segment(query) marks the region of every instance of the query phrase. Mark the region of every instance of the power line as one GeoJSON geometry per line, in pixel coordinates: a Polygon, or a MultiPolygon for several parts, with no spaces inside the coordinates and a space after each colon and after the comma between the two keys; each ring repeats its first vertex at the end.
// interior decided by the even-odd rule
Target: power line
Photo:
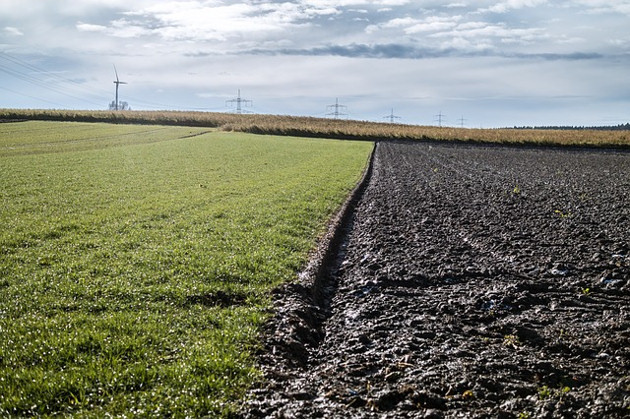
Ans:
{"type": "MultiPolygon", "coordinates": [[[[40,101],[61,108],[65,106],[59,99],[46,98],[46,92],[50,92],[60,97],[68,98],[102,108],[104,103],[111,94],[110,89],[99,88],[99,86],[89,86],[83,83],[61,75],[56,72],[44,69],[25,60],[0,51],[0,72],[8,75],[13,78],[38,88],[38,96],[30,95],[23,91],[16,91],[3,86],[0,88],[8,92],[40,101]]],[[[169,109],[209,111],[220,111],[220,109],[203,107],[176,106],[139,99],[130,94],[125,94],[126,99],[131,103],[138,104],[145,108],[164,110],[169,109]]],[[[121,102],[115,100],[110,103],[111,109],[115,109],[116,101],[120,110],[121,102]]],[[[115,67],[116,80],[123,84],[118,77],[115,67]]]]}
{"type": "Polygon", "coordinates": [[[440,110],[439,114],[435,115],[434,118],[437,118],[433,120],[435,121],[437,120],[439,127],[442,127],[442,123],[446,115],[443,115],[441,111],[440,110]]]}
{"type": "MultiPolygon", "coordinates": [[[[84,84],[37,66],[17,57],[8,54],[0,51],[0,71],[31,85],[38,87],[40,92],[47,91],[102,108],[104,100],[111,95],[111,91],[95,86],[88,86],[84,84]]],[[[145,107],[154,109],[211,110],[208,108],[195,108],[175,106],[138,99],[125,94],[130,102],[141,104],[145,107]]],[[[15,94],[51,104],[57,107],[65,107],[58,101],[52,101],[41,97],[37,97],[3,87],[1,88],[15,94]]],[[[114,111],[117,102],[120,110],[121,102],[115,100],[110,103],[110,108],[114,111]]],[[[117,70],[114,66],[117,81],[121,84],[127,84],[119,81],[117,70]]]]}
{"type": "Polygon", "coordinates": [[[463,116],[459,119],[458,120],[459,124],[461,128],[463,128],[465,124],[466,120],[467,121],[463,116]]]}
{"type": "Polygon", "coordinates": [[[0,67],[0,71],[1,71],[20,80],[31,84],[43,89],[65,96],[78,100],[95,104],[95,103],[80,97],[67,93],[67,92],[56,87],[56,85],[52,85],[42,80],[24,73],[19,72],[5,67],[0,67]]]}
{"type": "Polygon", "coordinates": [[[347,106],[339,104],[338,98],[336,98],[335,104],[327,106],[327,110],[330,109],[334,109],[334,111],[329,113],[326,113],[327,116],[334,116],[335,119],[338,119],[339,116],[346,116],[349,114],[340,112],[340,109],[347,109],[347,106]]]}
{"type": "Polygon", "coordinates": [[[394,115],[393,110],[393,108],[392,107],[390,115],[385,116],[382,118],[387,119],[389,119],[390,123],[394,123],[395,121],[395,119],[401,119],[401,117],[394,115]]]}
{"type": "Polygon", "coordinates": [[[251,100],[242,99],[241,96],[240,89],[238,89],[238,93],[237,98],[229,100],[226,101],[226,107],[228,103],[232,104],[236,104],[236,108],[235,113],[240,114],[244,112],[249,112],[247,111],[243,111],[242,106],[242,105],[247,106],[253,106],[253,101],[251,100]]]}
{"type": "MultiPolygon", "coordinates": [[[[0,63],[0,71],[22,81],[38,87],[45,90],[77,100],[97,105],[101,104],[85,98],[86,93],[83,86],[79,83],[73,80],[59,76],[58,74],[45,70],[18,58],[1,52],[0,57],[9,65],[0,63]],[[75,89],[75,93],[69,93],[68,89],[75,89]],[[76,89],[80,90],[78,93],[76,89]],[[76,96],[81,95],[82,97],[76,96]]],[[[95,98],[98,97],[92,94],[86,94],[95,98]]],[[[47,101],[41,98],[37,98],[38,100],[47,101]]]]}
{"type": "Polygon", "coordinates": [[[81,84],[74,80],[67,78],[61,76],[54,72],[49,71],[36,66],[33,64],[14,56],[12,56],[4,52],[0,53],[0,57],[15,64],[30,70],[33,72],[38,73],[45,74],[47,77],[56,79],[60,82],[72,84],[82,87],[81,84]]]}
{"type": "Polygon", "coordinates": [[[56,106],[63,107],[63,105],[59,103],[40,98],[21,92],[17,92],[17,91],[0,86],[0,89],[7,91],[11,93],[30,98],[39,101],[48,103],[56,106]]]}

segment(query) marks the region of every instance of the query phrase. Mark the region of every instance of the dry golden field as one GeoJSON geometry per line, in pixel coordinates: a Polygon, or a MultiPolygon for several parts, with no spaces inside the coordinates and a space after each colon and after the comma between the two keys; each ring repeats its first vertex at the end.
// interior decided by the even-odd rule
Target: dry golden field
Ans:
{"type": "Polygon", "coordinates": [[[630,132],[625,131],[524,129],[476,129],[394,124],[363,121],[274,115],[163,111],[98,111],[46,110],[18,110],[6,109],[0,111],[0,120],[47,120],[144,124],[156,124],[211,127],[226,131],[250,132],[249,133],[366,140],[397,139],[440,140],[488,143],[515,144],[560,145],[607,147],[630,147],[630,132]]]}

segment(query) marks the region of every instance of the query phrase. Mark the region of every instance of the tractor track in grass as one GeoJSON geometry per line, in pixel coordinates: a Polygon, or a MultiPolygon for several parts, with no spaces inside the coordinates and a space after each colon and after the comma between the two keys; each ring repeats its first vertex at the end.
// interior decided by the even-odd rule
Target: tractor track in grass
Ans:
{"type": "Polygon", "coordinates": [[[298,283],[287,285],[276,293],[277,314],[266,330],[265,347],[259,357],[266,380],[252,391],[241,417],[455,418],[464,417],[532,418],[627,417],[630,413],[630,153],[621,151],[488,146],[397,141],[378,143],[365,181],[331,231],[316,259],[298,283]]]}

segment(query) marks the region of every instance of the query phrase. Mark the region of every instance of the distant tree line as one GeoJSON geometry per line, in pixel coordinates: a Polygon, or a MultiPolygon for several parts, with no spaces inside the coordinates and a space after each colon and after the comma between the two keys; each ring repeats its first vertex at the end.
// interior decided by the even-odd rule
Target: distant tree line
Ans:
{"type": "Polygon", "coordinates": [[[591,127],[583,126],[524,126],[519,127],[514,125],[513,129],[520,129],[553,130],[587,130],[610,131],[630,131],[630,123],[626,123],[613,126],[595,126],[591,127]]]}

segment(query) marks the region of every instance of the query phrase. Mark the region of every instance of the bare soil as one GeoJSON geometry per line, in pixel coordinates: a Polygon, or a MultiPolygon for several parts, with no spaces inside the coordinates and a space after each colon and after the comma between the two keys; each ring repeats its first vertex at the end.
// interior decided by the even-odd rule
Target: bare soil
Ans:
{"type": "Polygon", "coordinates": [[[317,278],[286,286],[275,295],[278,311],[267,332],[264,352],[259,355],[266,380],[253,390],[242,417],[331,418],[469,418],[613,418],[630,417],[630,153],[619,151],[435,144],[403,141],[377,144],[370,179],[343,226],[347,234],[326,244],[335,258],[320,258],[325,267],[317,278]]]}

